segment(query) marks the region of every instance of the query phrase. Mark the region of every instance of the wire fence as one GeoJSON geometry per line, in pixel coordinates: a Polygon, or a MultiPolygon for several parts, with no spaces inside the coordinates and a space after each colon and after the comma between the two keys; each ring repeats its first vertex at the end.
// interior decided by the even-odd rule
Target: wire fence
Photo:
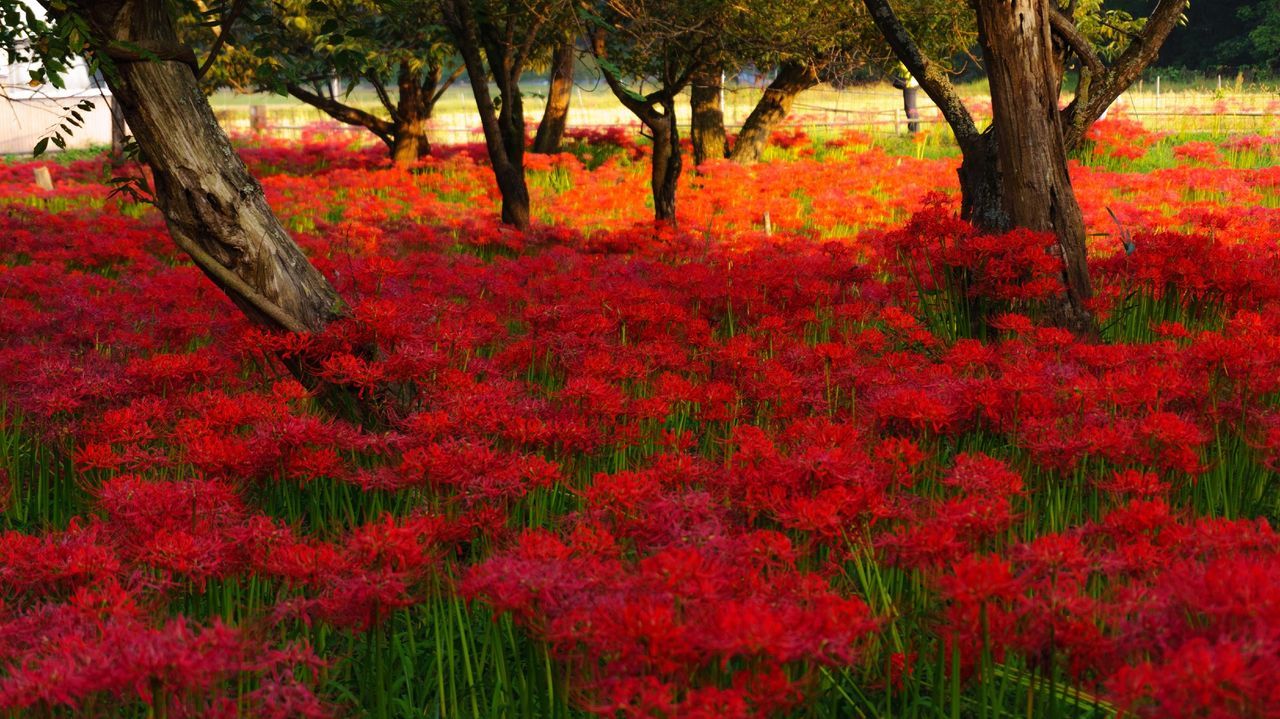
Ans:
{"type": "MultiPolygon", "coordinates": [[[[1268,93],[1150,92],[1143,89],[1125,93],[1110,110],[1143,125],[1145,129],[1160,132],[1273,135],[1280,131],[1280,96],[1268,93]]],[[[826,133],[856,131],[881,136],[905,135],[916,122],[922,133],[950,136],[949,129],[935,106],[921,93],[917,119],[907,118],[901,92],[876,87],[836,89],[824,86],[806,92],[797,99],[783,128],[826,133]]],[[[317,131],[352,133],[353,139],[366,130],[336,123],[315,109],[294,101],[280,104],[221,107],[216,112],[224,127],[233,132],[258,132],[286,140],[317,131]]],[[[569,129],[599,131],[620,127],[640,128],[639,122],[605,92],[577,89],[569,120],[569,129]]],[[[438,111],[428,130],[432,141],[446,145],[481,141],[481,127],[474,111],[467,108],[468,95],[459,89],[443,112],[438,111]]],[[[757,87],[727,88],[723,104],[726,129],[732,133],[740,129],[764,90],[757,87]]],[[[990,101],[977,96],[970,101],[970,109],[981,122],[990,117],[990,101]]],[[[526,100],[526,124],[535,128],[542,109],[536,97],[526,100]]],[[[687,129],[690,120],[687,105],[677,110],[677,122],[687,129]]],[[[375,103],[358,104],[361,108],[375,112],[382,109],[375,103]]]]}
{"type": "MultiPolygon", "coordinates": [[[[1120,97],[1112,110],[1140,123],[1148,130],[1162,132],[1277,135],[1280,131],[1280,94],[1264,92],[1162,91],[1158,83],[1141,83],[1120,97]]],[[[856,131],[877,136],[906,135],[913,124],[924,134],[945,140],[951,134],[939,112],[922,92],[917,119],[907,118],[902,93],[881,85],[839,89],[821,85],[799,96],[783,128],[825,134],[856,131]]],[[[217,118],[232,133],[254,132],[282,139],[297,139],[314,132],[341,133],[356,141],[377,142],[365,129],[337,123],[316,109],[296,101],[273,98],[272,104],[245,104],[234,99],[215,107],[217,118]]],[[[26,153],[59,122],[58,114],[68,98],[33,98],[29,100],[10,100],[8,110],[0,114],[0,153],[26,153]]],[[[458,144],[481,141],[481,129],[468,91],[453,87],[441,100],[428,132],[433,143],[458,144]]],[[[569,120],[570,130],[601,131],[619,127],[641,128],[638,122],[603,88],[575,89],[569,120]]],[[[731,133],[739,130],[764,91],[760,86],[727,87],[722,100],[726,129],[731,133]]],[[[101,107],[70,137],[72,148],[110,142],[109,109],[101,107]]],[[[526,126],[535,127],[542,109],[536,89],[526,97],[526,126]]],[[[980,121],[990,115],[990,101],[982,96],[970,99],[970,109],[980,121]]],[[[690,120],[687,102],[677,107],[677,122],[687,129],[690,120]]],[[[352,103],[375,113],[386,111],[376,101],[352,103]]]]}

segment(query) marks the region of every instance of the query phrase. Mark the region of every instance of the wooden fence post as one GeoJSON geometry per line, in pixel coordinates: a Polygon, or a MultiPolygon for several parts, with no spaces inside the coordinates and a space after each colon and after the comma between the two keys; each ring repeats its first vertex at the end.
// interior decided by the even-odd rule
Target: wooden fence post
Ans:
{"type": "Polygon", "coordinates": [[[267,128],[267,110],[265,106],[261,105],[254,105],[250,107],[250,128],[255,133],[263,131],[267,128]]]}
{"type": "Polygon", "coordinates": [[[34,177],[36,185],[43,190],[49,191],[53,190],[53,184],[50,171],[47,166],[41,166],[34,169],[34,177]]]}

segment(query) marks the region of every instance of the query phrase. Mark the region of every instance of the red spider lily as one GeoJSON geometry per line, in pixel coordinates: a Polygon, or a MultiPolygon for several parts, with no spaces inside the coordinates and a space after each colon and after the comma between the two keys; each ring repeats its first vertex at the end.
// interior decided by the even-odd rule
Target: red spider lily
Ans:
{"type": "MultiPolygon", "coordinates": [[[[306,252],[350,302],[351,317],[309,337],[255,332],[173,247],[155,213],[106,203],[96,162],[59,168],[59,187],[41,209],[0,202],[0,398],[0,444],[22,448],[0,474],[10,531],[0,536],[0,694],[11,708],[92,712],[106,701],[167,703],[171,715],[320,716],[309,653],[261,641],[258,625],[392,631],[391,613],[457,594],[511,615],[569,677],[578,704],[603,715],[760,716],[805,710],[823,668],[851,667],[876,687],[921,691],[929,645],[890,646],[886,626],[907,622],[976,674],[984,651],[1042,670],[1058,670],[1132,714],[1274,716],[1276,536],[1265,521],[1204,520],[1200,515],[1271,516],[1266,490],[1280,455],[1280,285],[1275,276],[1280,171],[1230,168],[1231,152],[1275,153],[1268,137],[1174,150],[1185,162],[1145,174],[1072,166],[1091,236],[1090,259],[1104,322],[1134,319],[1130,341],[1087,344],[1039,322],[1034,301],[1057,291],[1059,270],[1042,233],[984,235],[957,219],[955,196],[925,194],[954,180],[955,161],[897,158],[852,135],[809,157],[754,166],[713,163],[685,179],[680,227],[651,225],[632,130],[591,135],[572,154],[530,159],[529,170],[560,178],[532,186],[543,224],[525,235],[498,226],[493,185],[478,145],[443,149],[414,174],[388,168],[378,152],[313,143],[298,151],[259,138],[245,154],[306,252]],[[286,375],[279,358],[324,357],[317,370],[366,394],[389,385],[404,403],[378,434],[320,416],[309,392],[286,375]],[[238,628],[177,616],[183,601],[203,590],[248,581],[271,589],[238,628]],[[918,603],[890,596],[882,623],[850,579],[855,561],[903,575],[920,588],[918,603]],[[987,341],[935,335],[938,296],[992,308],[987,341]],[[43,519],[41,481],[66,488],[64,523],[43,519]],[[30,441],[75,460],[31,469],[30,441]],[[1051,532],[1043,526],[1053,497],[1069,497],[1051,532]],[[121,668],[107,661],[114,646],[136,660],[121,668]],[[227,691],[241,677],[256,688],[240,697],[227,691]],[[1115,222],[1137,246],[1122,253],[1115,222]]],[[[1111,120],[1093,134],[1098,155],[1143,155],[1159,138],[1111,120]]],[[[0,165],[0,198],[24,196],[29,166],[0,165]]],[[[787,131],[797,150],[814,151],[818,141],[787,131]]]]}
{"type": "Polygon", "coordinates": [[[99,619],[83,605],[99,601],[80,595],[73,604],[48,606],[6,623],[5,638],[0,653],[12,669],[0,683],[0,706],[13,710],[61,707],[98,713],[96,697],[119,703],[132,699],[163,706],[177,716],[233,716],[236,701],[223,699],[227,680],[242,676],[263,676],[264,687],[246,699],[266,715],[322,717],[332,714],[319,699],[293,677],[294,667],[318,668],[321,664],[306,647],[271,648],[235,629],[216,623],[199,628],[180,618],[152,627],[142,617],[115,610],[99,619]],[[37,636],[21,635],[21,624],[39,626],[37,636]]]}

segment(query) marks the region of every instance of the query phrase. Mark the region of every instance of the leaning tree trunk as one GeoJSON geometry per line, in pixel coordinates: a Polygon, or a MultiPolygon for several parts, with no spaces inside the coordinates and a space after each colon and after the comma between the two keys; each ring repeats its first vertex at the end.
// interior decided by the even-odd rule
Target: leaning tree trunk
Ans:
{"type": "MultiPolygon", "coordinates": [[[[432,114],[435,83],[430,80],[424,85],[405,63],[399,69],[398,84],[399,96],[396,108],[397,116],[392,133],[391,152],[393,164],[403,167],[412,165],[432,152],[427,129],[432,114]]],[[[438,78],[440,72],[438,67],[432,70],[433,77],[438,78]]]]}
{"type": "Polygon", "coordinates": [[[559,44],[555,50],[549,82],[547,102],[530,151],[541,154],[552,154],[558,152],[566,129],[574,81],[574,70],[576,57],[575,44],[571,39],[559,44]]]}
{"type": "Polygon", "coordinates": [[[733,161],[743,164],[750,164],[759,160],[775,127],[786,118],[797,96],[803,91],[815,86],[818,81],[817,70],[812,64],[795,62],[783,62],[777,75],[746,120],[735,142],[730,156],[733,161]]]}
{"type": "Polygon", "coordinates": [[[653,146],[651,166],[651,186],[656,220],[674,222],[676,218],[676,194],[678,181],[682,170],[682,155],[673,101],[663,102],[663,114],[654,113],[645,123],[652,134],[653,146]]]}
{"type": "Polygon", "coordinates": [[[193,72],[195,56],[179,43],[165,3],[160,0],[119,0],[115,2],[81,3],[81,12],[88,18],[102,46],[94,49],[112,59],[113,70],[105,74],[107,82],[153,174],[156,202],[177,245],[191,256],[197,266],[257,324],[275,330],[298,332],[319,331],[344,311],[339,295],[296,245],[269,208],[261,186],[248,171],[219,126],[193,72]]]}
{"type": "MultiPolygon", "coordinates": [[[[262,187],[251,175],[218,124],[196,80],[194,54],[179,43],[166,6],[162,0],[118,0],[114,2],[80,3],[78,11],[88,19],[93,33],[93,51],[110,59],[105,77],[153,174],[155,201],[177,246],[256,324],[270,330],[301,333],[318,332],[346,313],[340,295],[308,260],[268,207],[262,187]]],[[[314,357],[297,355],[280,357],[287,369],[329,409],[369,427],[382,426],[386,401],[394,399],[380,387],[373,398],[362,399],[353,388],[333,384],[317,376],[314,357]]],[[[373,357],[377,348],[360,346],[353,351],[373,357]]]]}
{"type": "Polygon", "coordinates": [[[719,66],[707,65],[692,78],[690,89],[691,119],[691,137],[695,166],[699,166],[709,160],[726,158],[727,154],[727,145],[723,111],[721,104],[723,75],[722,70],[719,66]]]}
{"type": "Polygon", "coordinates": [[[1085,336],[1097,335],[1096,324],[1087,306],[1092,290],[1087,266],[1084,221],[1069,178],[1058,103],[1048,4],[1043,0],[973,0],[978,17],[979,35],[992,94],[994,139],[1004,208],[1012,225],[1055,234],[1058,239],[1057,250],[1062,260],[1065,291],[1050,309],[1057,323],[1085,336]]]}

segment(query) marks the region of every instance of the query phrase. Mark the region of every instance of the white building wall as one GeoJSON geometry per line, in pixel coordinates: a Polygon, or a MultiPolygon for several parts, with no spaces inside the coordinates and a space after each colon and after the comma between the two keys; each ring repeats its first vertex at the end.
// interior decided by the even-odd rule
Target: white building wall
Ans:
{"type": "MultiPolygon", "coordinates": [[[[68,150],[111,145],[111,126],[110,95],[104,99],[98,92],[84,94],[58,97],[33,97],[22,99],[0,100],[0,154],[30,154],[39,140],[59,131],[59,125],[65,123],[69,113],[82,98],[94,101],[94,108],[88,112],[80,111],[82,122],[80,128],[69,125],[72,135],[63,134],[68,150]]],[[[47,152],[56,152],[60,148],[49,142],[47,152]]]]}
{"type": "MultiPolygon", "coordinates": [[[[13,62],[0,51],[0,154],[29,154],[39,140],[58,132],[60,124],[67,124],[71,131],[62,133],[69,149],[80,149],[111,144],[110,92],[91,78],[82,59],[78,59],[63,77],[63,89],[46,84],[31,87],[31,77],[28,64],[13,62]],[[91,100],[95,107],[87,112],[81,110],[82,126],[76,127],[67,122],[76,104],[84,100],[91,100]]],[[[60,149],[50,141],[47,151],[54,152],[60,149]]]]}

